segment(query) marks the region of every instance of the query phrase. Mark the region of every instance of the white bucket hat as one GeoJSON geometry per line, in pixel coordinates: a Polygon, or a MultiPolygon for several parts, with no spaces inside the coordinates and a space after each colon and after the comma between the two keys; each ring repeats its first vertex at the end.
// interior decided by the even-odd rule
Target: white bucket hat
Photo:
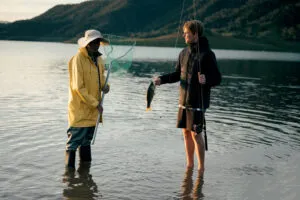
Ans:
{"type": "Polygon", "coordinates": [[[101,39],[101,42],[100,42],[102,45],[109,44],[109,41],[103,37],[101,33],[99,31],[95,30],[87,30],[86,32],[85,30],[85,34],[84,37],[83,37],[78,40],[78,44],[81,48],[85,47],[92,41],[96,39],[101,39]]]}

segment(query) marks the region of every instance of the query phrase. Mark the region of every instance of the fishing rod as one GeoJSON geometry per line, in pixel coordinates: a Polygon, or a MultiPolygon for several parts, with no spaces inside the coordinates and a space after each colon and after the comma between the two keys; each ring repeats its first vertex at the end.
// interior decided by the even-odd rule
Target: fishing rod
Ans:
{"type": "MultiPolygon", "coordinates": [[[[206,128],[205,113],[203,101],[203,87],[201,83],[201,101],[202,105],[200,111],[201,109],[202,115],[202,120],[204,136],[205,146],[205,150],[208,150],[207,136],[206,132],[206,128]]],[[[183,0],[182,5],[182,7],[180,17],[178,28],[176,40],[175,45],[175,49],[177,46],[179,36],[180,28],[182,22],[183,12],[184,12],[185,0],[183,0]]],[[[196,13],[197,15],[196,8],[196,2],[197,1],[193,0],[193,9],[194,13],[193,14],[194,20],[196,20],[196,13]]],[[[200,74],[201,74],[200,59],[198,60],[199,64],[198,65],[200,74]]],[[[198,42],[197,49],[197,54],[199,54],[199,44],[198,42]]],[[[200,105],[200,102],[199,103],[200,105]]]]}
{"type": "MultiPolygon", "coordinates": [[[[206,130],[205,110],[204,108],[203,91],[203,84],[200,83],[201,91],[201,104],[202,122],[203,132],[204,136],[205,148],[206,152],[208,150],[208,146],[206,130]]],[[[197,52],[197,58],[199,55],[198,62],[198,68],[199,70],[198,75],[198,79],[200,82],[201,68],[201,61],[202,56],[200,56],[199,38],[199,34],[198,32],[198,37],[197,52]]],[[[196,11],[196,4],[195,0],[193,0],[194,19],[195,20],[196,20],[196,16],[197,12],[196,11]]],[[[196,26],[197,27],[196,29],[197,31],[200,29],[196,26]]],[[[200,105],[200,102],[199,103],[200,105]]]]}
{"type": "MultiPolygon", "coordinates": [[[[136,43],[134,40],[134,43],[129,50],[128,50],[122,55],[110,61],[109,66],[107,70],[106,80],[105,81],[104,88],[106,88],[108,83],[109,76],[111,71],[112,65],[113,67],[112,63],[117,60],[122,58],[128,54],[134,47],[136,43]]],[[[95,140],[99,123],[101,117],[101,113],[99,111],[98,115],[95,128],[94,131],[92,142],[93,145],[95,142],[95,140]]],[[[100,105],[103,106],[104,96],[105,98],[105,93],[103,93],[102,96],[101,100],[100,105]]],[[[112,52],[113,48],[112,49],[108,55],[112,52]]]]}

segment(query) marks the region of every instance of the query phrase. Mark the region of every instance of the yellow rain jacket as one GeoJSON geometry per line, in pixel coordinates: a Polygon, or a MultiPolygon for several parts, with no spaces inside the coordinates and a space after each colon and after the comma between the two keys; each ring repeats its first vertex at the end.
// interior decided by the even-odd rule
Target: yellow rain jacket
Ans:
{"type": "MultiPolygon", "coordinates": [[[[100,76],[100,90],[99,87],[99,83],[97,66],[94,63],[88,54],[86,48],[80,48],[77,54],[71,58],[68,64],[69,74],[69,90],[68,113],[68,118],[69,126],[76,127],[90,127],[96,125],[97,118],[99,113],[97,107],[101,99],[101,92],[103,87],[105,83],[104,68],[104,62],[100,55],[97,60],[99,68],[100,76]]],[[[102,122],[102,115],[101,120],[102,122]]]]}

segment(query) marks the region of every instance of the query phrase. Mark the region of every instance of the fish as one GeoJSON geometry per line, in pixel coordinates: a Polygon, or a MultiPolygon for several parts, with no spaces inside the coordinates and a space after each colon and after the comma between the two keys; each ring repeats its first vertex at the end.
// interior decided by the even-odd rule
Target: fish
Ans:
{"type": "Polygon", "coordinates": [[[152,110],[151,107],[151,103],[153,99],[155,92],[155,88],[156,88],[154,83],[152,80],[148,88],[147,92],[147,96],[146,98],[147,102],[147,106],[146,111],[150,111],[152,110]]]}

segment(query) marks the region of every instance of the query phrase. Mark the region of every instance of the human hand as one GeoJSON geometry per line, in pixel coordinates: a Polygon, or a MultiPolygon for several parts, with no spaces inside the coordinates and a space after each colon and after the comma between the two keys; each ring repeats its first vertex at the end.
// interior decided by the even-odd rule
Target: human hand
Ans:
{"type": "Polygon", "coordinates": [[[198,77],[200,85],[201,84],[206,84],[206,78],[204,74],[200,74],[200,72],[198,72],[198,77]]]}
{"type": "Polygon", "coordinates": [[[102,89],[102,90],[105,94],[109,92],[110,88],[110,86],[109,85],[105,85],[107,86],[102,89]]]}
{"type": "Polygon", "coordinates": [[[153,80],[154,85],[158,85],[158,87],[161,83],[161,79],[159,77],[155,77],[153,80]]]}
{"type": "Polygon", "coordinates": [[[101,115],[103,112],[103,108],[101,104],[99,103],[97,107],[98,110],[101,115]]]}

